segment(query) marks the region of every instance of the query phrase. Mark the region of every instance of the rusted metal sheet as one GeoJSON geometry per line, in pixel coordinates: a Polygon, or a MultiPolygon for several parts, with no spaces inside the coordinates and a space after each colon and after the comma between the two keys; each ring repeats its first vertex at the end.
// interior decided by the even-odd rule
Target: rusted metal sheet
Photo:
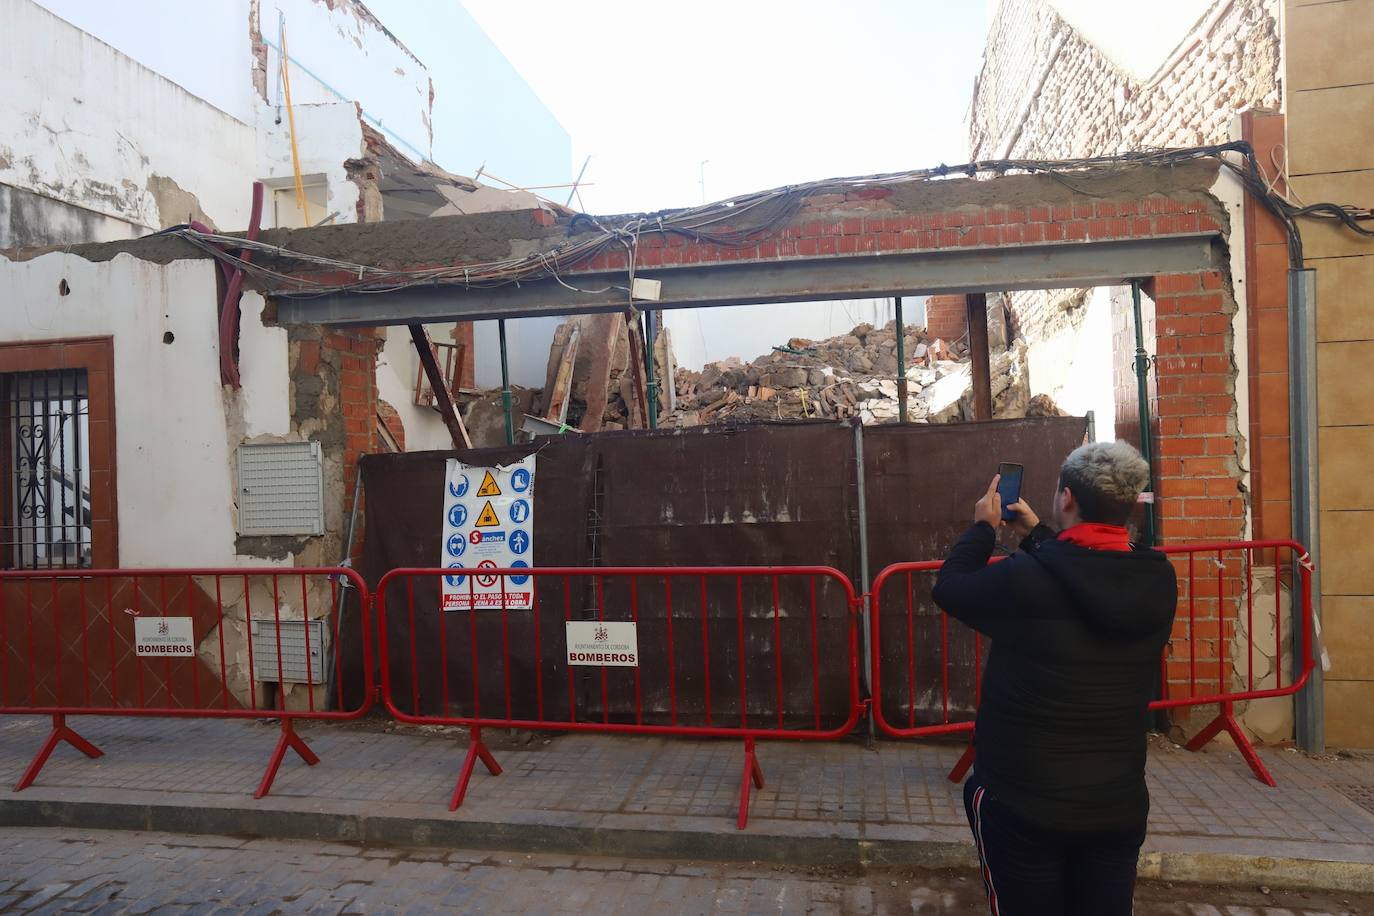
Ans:
{"type": "MultiPolygon", "coordinates": [[[[1085,418],[1063,417],[908,427],[890,425],[865,429],[865,459],[870,568],[876,572],[897,561],[940,559],[971,523],[973,506],[996,472],[999,461],[1024,464],[1023,494],[1032,507],[1047,518],[1062,459],[1084,441],[1088,424],[1085,418]]],[[[929,597],[933,576],[912,576],[908,592],[905,576],[891,582],[881,596],[883,645],[891,655],[882,659],[883,669],[903,672],[903,676],[883,679],[885,709],[905,709],[908,704],[905,676],[908,667],[906,613],[910,607],[917,634],[913,659],[917,689],[917,724],[934,722],[944,703],[940,651],[944,632],[949,633],[949,657],[963,662],[951,668],[949,691],[952,708],[972,711],[978,664],[975,660],[972,632],[953,619],[942,630],[942,614],[929,597]]],[[[1018,542],[1006,531],[1002,541],[1008,551],[1014,551],[1018,542]]]]}

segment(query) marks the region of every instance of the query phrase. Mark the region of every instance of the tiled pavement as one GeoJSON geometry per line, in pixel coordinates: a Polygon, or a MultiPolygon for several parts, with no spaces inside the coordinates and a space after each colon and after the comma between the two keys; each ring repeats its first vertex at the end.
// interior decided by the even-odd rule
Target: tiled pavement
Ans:
{"type": "MultiPolygon", "coordinates": [[[[106,753],[91,761],[64,745],[57,750],[34,786],[10,800],[134,801],[146,804],[252,808],[618,829],[678,829],[732,834],[743,761],[741,742],[582,735],[538,736],[486,733],[505,774],[491,778],[479,766],[463,807],[452,815],[445,810],[467,743],[466,734],[375,723],[303,725],[300,731],[323,762],[309,768],[289,753],[270,796],[259,803],[250,798],[276,739],[276,726],[253,721],[72,718],[70,723],[106,753]]],[[[1160,738],[1151,751],[1148,772],[1152,801],[1150,849],[1166,852],[1196,849],[1374,864],[1374,815],[1342,793],[1344,787],[1374,787],[1374,757],[1352,755],[1312,758],[1290,750],[1261,750],[1279,785],[1272,790],[1255,781],[1236,752],[1217,743],[1193,755],[1160,738]]],[[[767,782],[752,803],[749,835],[967,842],[960,790],[944,777],[960,753],[958,745],[879,742],[873,751],[858,743],[765,742],[758,751],[767,782]]],[[[0,784],[16,780],[48,730],[41,717],[0,717],[0,784]]]]}

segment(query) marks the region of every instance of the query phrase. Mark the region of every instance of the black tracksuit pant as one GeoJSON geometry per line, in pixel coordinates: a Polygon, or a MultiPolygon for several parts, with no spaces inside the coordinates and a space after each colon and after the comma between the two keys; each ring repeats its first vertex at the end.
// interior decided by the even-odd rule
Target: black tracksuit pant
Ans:
{"type": "Polygon", "coordinates": [[[1076,833],[1045,830],[1024,821],[988,794],[975,773],[966,782],[964,792],[966,813],[977,845],[992,916],[1130,916],[1139,854],[1146,832],[1145,822],[1128,831],[1076,833]]]}

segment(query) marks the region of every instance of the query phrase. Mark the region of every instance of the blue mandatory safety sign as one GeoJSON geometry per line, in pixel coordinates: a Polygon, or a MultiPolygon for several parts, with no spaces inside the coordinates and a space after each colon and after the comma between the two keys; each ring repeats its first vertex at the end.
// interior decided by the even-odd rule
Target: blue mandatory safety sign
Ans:
{"type": "MultiPolygon", "coordinates": [[[[515,586],[522,586],[526,584],[531,577],[527,575],[523,576],[511,575],[508,580],[515,586]]],[[[513,569],[523,569],[528,568],[528,563],[522,560],[513,560],[509,566],[513,569]]]]}
{"type": "MultiPolygon", "coordinates": [[[[450,587],[461,587],[466,581],[466,575],[447,575],[444,579],[450,587]]],[[[447,568],[452,569],[465,569],[461,563],[454,562],[449,564],[447,568]]]]}
{"type": "Polygon", "coordinates": [[[509,514],[512,522],[519,524],[526,522],[530,516],[530,510],[529,503],[524,499],[517,499],[510,505],[509,514]]]}
{"type": "Polygon", "coordinates": [[[454,527],[463,527],[466,523],[468,515],[467,508],[461,504],[456,504],[450,508],[448,515],[449,524],[454,527]]]}
{"type": "Polygon", "coordinates": [[[510,481],[513,491],[517,493],[524,493],[528,491],[531,483],[531,475],[529,471],[523,467],[517,469],[512,472],[510,481]]]}
{"type": "Polygon", "coordinates": [[[446,544],[447,553],[452,557],[461,557],[465,552],[467,545],[466,539],[458,532],[450,536],[446,544]]]}
{"type": "Polygon", "coordinates": [[[466,475],[462,475],[456,480],[451,480],[448,487],[451,495],[456,498],[463,498],[467,493],[470,485],[470,481],[466,475]]]}
{"type": "Polygon", "coordinates": [[[519,555],[523,555],[529,548],[531,544],[531,539],[528,533],[521,529],[515,529],[511,534],[508,540],[508,545],[512,553],[519,555]]]}

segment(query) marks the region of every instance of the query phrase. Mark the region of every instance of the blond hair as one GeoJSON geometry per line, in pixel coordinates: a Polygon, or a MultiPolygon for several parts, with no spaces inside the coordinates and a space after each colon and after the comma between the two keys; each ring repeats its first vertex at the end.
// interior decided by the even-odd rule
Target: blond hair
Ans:
{"type": "Polygon", "coordinates": [[[1072,492],[1084,521],[1123,525],[1129,517],[1141,492],[1150,485],[1150,468],[1139,452],[1127,442],[1118,441],[1113,443],[1095,443],[1082,446],[1071,453],[1061,466],[1059,489],[1067,488],[1072,492]]]}

